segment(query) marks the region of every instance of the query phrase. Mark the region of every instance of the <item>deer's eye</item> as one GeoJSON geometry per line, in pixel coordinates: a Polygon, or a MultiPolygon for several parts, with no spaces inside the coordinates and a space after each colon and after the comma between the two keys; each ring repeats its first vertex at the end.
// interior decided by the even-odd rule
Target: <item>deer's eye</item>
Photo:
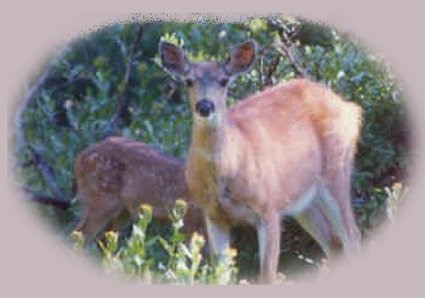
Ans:
{"type": "Polygon", "coordinates": [[[187,79],[186,78],[185,83],[187,87],[192,87],[194,83],[193,80],[189,79],[187,79]]]}
{"type": "Polygon", "coordinates": [[[226,87],[227,83],[228,85],[229,80],[226,78],[221,79],[219,80],[219,84],[223,87],[226,87]]]}

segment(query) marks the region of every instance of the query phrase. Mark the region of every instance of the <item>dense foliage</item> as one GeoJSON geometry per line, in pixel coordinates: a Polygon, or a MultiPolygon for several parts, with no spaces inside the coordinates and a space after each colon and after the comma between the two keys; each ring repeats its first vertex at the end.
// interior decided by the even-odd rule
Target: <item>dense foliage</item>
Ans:
{"type": "MultiPolygon", "coordinates": [[[[229,88],[229,104],[276,83],[296,77],[305,76],[329,86],[348,100],[358,102],[364,110],[364,122],[353,177],[353,201],[359,225],[365,235],[381,222],[389,209],[393,210],[405,188],[404,181],[409,165],[409,136],[401,90],[391,72],[379,57],[364,50],[358,41],[332,29],[300,20],[274,18],[269,20],[252,18],[241,23],[140,23],[117,24],[79,39],[66,46],[44,70],[43,76],[35,85],[22,112],[17,130],[16,157],[20,184],[35,197],[65,202],[71,206],[65,210],[49,205],[38,206],[45,216],[53,220],[51,224],[66,234],[71,231],[79,212],[74,186],[73,165],[77,153],[89,145],[113,134],[117,134],[148,143],[169,154],[184,158],[188,150],[191,119],[184,85],[174,80],[160,68],[157,51],[158,42],[162,39],[184,46],[193,60],[211,59],[226,60],[229,47],[248,38],[254,39],[259,46],[257,63],[249,74],[239,77],[229,88]]],[[[289,219],[285,223],[287,230],[282,240],[284,262],[310,267],[320,259],[320,249],[289,219]]],[[[244,268],[239,272],[251,272],[258,262],[255,239],[238,235],[238,242],[250,242],[238,252],[238,263],[244,268]]]]}
{"type": "MultiPolygon", "coordinates": [[[[186,210],[186,202],[178,199],[170,213],[171,225],[172,229],[170,233],[154,234],[148,232],[152,221],[152,208],[147,205],[142,205],[138,218],[132,227],[131,235],[120,244],[118,233],[110,231],[105,233],[104,241],[99,241],[102,261],[106,270],[112,274],[123,274],[137,281],[142,281],[148,284],[154,283],[167,284],[215,284],[223,285],[237,282],[236,277],[237,269],[235,265],[236,250],[230,249],[226,252],[225,256],[212,265],[208,264],[203,257],[202,250],[205,244],[204,237],[195,232],[191,237],[189,243],[185,243],[185,236],[180,232],[183,225],[183,220],[186,210]],[[154,252],[161,247],[166,253],[160,257],[154,252]]],[[[83,251],[84,238],[80,232],[74,230],[72,234],[75,250],[83,251]]]]}

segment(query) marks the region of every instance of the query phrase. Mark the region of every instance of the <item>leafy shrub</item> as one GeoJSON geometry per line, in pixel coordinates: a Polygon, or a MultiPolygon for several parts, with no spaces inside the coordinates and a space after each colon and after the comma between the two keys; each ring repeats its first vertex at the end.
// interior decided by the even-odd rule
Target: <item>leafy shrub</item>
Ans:
{"type": "MultiPolygon", "coordinates": [[[[104,240],[98,242],[101,250],[102,262],[107,271],[113,274],[125,273],[126,276],[136,280],[141,280],[149,284],[154,283],[181,284],[218,284],[222,285],[234,283],[237,271],[234,260],[236,256],[236,251],[232,249],[221,259],[215,265],[211,266],[203,260],[201,252],[205,243],[204,237],[196,233],[192,235],[189,244],[185,243],[185,236],[180,231],[184,224],[184,215],[186,211],[186,202],[178,199],[170,214],[172,229],[171,235],[168,239],[162,236],[148,234],[148,227],[152,219],[152,210],[150,206],[142,205],[137,221],[132,227],[131,235],[120,247],[118,243],[118,233],[110,231],[105,233],[104,240]],[[149,249],[153,247],[158,241],[168,257],[158,261],[149,249]]],[[[71,235],[73,240],[75,250],[81,251],[84,240],[81,232],[74,231],[71,235]]]]}

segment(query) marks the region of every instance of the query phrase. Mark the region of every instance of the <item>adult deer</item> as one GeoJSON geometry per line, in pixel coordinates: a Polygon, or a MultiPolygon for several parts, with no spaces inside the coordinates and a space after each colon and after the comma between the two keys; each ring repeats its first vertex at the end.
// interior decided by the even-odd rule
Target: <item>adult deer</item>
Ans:
{"type": "Polygon", "coordinates": [[[201,213],[189,198],[184,176],[184,161],[165,155],[145,144],[120,137],[111,137],[103,141],[90,146],[77,155],[74,169],[78,192],[81,197],[85,214],[76,229],[81,231],[85,237],[87,243],[108,226],[112,223],[113,229],[118,230],[125,221],[120,221],[120,216],[124,213],[129,213],[132,217],[140,211],[139,206],[143,203],[151,205],[153,209],[153,217],[160,221],[167,221],[169,212],[177,198],[185,199],[189,205],[185,218],[184,232],[203,232],[203,219],[201,213]]]}
{"type": "Polygon", "coordinates": [[[274,280],[278,265],[280,240],[280,225],[282,216],[291,215],[317,240],[325,252],[329,252],[332,240],[339,240],[344,250],[360,246],[360,233],[356,225],[350,202],[350,174],[361,124],[361,108],[353,103],[344,101],[329,89],[305,79],[292,80],[259,93],[239,102],[229,109],[226,105],[227,87],[232,78],[250,69],[255,59],[255,42],[249,41],[235,47],[230,53],[229,61],[222,63],[209,61],[196,63],[190,62],[182,49],[164,41],[158,45],[163,68],[184,80],[188,89],[193,119],[192,133],[185,174],[187,184],[192,198],[203,210],[206,221],[209,243],[215,255],[220,255],[229,247],[229,229],[233,224],[246,223],[256,226],[260,251],[261,281],[268,283],[274,280]]]}

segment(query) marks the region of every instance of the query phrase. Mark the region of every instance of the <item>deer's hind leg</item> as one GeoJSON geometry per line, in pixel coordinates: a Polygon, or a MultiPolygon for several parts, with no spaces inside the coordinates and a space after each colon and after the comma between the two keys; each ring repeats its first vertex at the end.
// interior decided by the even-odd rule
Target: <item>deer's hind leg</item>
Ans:
{"type": "Polygon", "coordinates": [[[309,206],[304,210],[300,213],[294,217],[298,223],[317,243],[328,258],[331,257],[334,251],[333,238],[333,232],[332,227],[328,221],[325,214],[320,207],[320,202],[317,202],[317,200],[313,200],[309,206]]]}
{"type": "MultiPolygon", "coordinates": [[[[81,231],[84,236],[85,242],[85,246],[93,240],[100,232],[104,230],[113,219],[115,219],[122,210],[120,203],[114,199],[109,199],[107,204],[103,203],[98,205],[89,206],[85,206],[85,214],[82,220],[77,224],[76,230],[81,231]]],[[[102,201],[106,201],[106,198],[103,197],[99,199],[102,201]]]]}
{"type": "Polygon", "coordinates": [[[344,144],[338,136],[333,136],[326,139],[324,152],[329,152],[325,158],[324,171],[324,178],[321,199],[321,206],[329,213],[334,213],[333,224],[334,228],[340,237],[344,250],[354,249],[356,250],[360,247],[361,237],[360,231],[357,227],[351,202],[351,170],[354,158],[355,150],[355,143],[353,142],[348,145],[344,144]],[[334,215],[340,214],[341,220],[337,220],[334,215]],[[341,221],[341,227],[338,227],[336,221],[341,221]],[[331,202],[336,202],[337,206],[333,206],[331,202]],[[336,207],[339,209],[337,213],[336,207]]]}

